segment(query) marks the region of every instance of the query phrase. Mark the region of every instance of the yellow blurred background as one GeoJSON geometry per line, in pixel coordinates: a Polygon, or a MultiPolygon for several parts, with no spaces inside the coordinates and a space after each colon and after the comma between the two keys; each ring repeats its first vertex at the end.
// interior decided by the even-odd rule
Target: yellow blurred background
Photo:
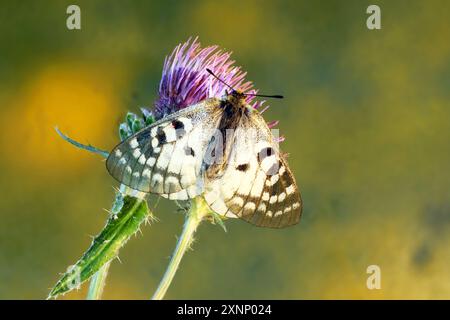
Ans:
{"type": "MultiPolygon", "coordinates": [[[[81,30],[66,29],[66,7],[74,1],[1,1],[0,6],[0,149],[0,299],[44,299],[63,271],[80,257],[103,226],[114,195],[115,182],[108,174],[101,158],[76,149],[61,140],[53,130],[56,125],[71,137],[110,150],[119,140],[117,129],[127,110],[137,112],[139,106],[153,106],[164,58],[178,44],[197,34],[203,46],[215,44],[234,52],[233,57],[262,93],[282,93],[287,99],[272,102],[266,120],[280,120],[280,132],[287,137],[282,147],[301,188],[305,206],[301,224],[284,230],[259,229],[239,220],[227,221],[228,232],[207,223],[200,226],[193,252],[188,252],[166,297],[172,299],[403,299],[450,299],[450,147],[450,55],[450,1],[377,1],[382,13],[382,30],[368,31],[366,9],[373,1],[357,0],[349,1],[75,1],[81,8],[81,30]],[[366,268],[374,264],[381,267],[381,290],[366,289],[366,268]]],[[[169,200],[161,200],[154,212],[160,221],[142,229],[143,234],[131,239],[111,267],[104,299],[146,299],[156,289],[183,223],[183,217],[169,200]]],[[[66,299],[85,298],[86,284],[81,290],[65,295],[66,299]]],[[[158,200],[152,196],[150,206],[158,200]]]]}

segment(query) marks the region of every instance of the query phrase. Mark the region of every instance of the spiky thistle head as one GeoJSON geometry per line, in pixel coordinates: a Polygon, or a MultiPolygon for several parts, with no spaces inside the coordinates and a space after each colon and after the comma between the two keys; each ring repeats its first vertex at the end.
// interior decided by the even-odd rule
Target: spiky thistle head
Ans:
{"type": "MultiPolygon", "coordinates": [[[[142,118],[131,113],[127,114],[126,120],[119,128],[121,140],[125,139],[142,128],[172,113],[211,97],[224,97],[228,88],[224,83],[242,92],[253,94],[257,93],[251,81],[245,81],[246,72],[242,71],[240,67],[234,65],[235,61],[230,59],[231,53],[220,50],[217,45],[202,48],[196,37],[194,40],[189,40],[176,46],[172,53],[165,58],[158,94],[153,110],[141,108],[142,118]],[[217,81],[207,70],[209,69],[223,81],[217,81]]],[[[268,109],[269,105],[264,105],[265,101],[253,102],[254,96],[248,95],[245,99],[253,108],[258,109],[262,113],[268,109]]],[[[279,121],[268,122],[269,129],[275,127],[279,121]]],[[[278,142],[284,141],[284,137],[277,137],[278,142]]]]}
{"type": "MultiPolygon", "coordinates": [[[[165,60],[162,73],[162,77],[159,87],[159,95],[154,105],[154,113],[156,120],[160,119],[167,115],[211,97],[222,97],[228,88],[227,86],[213,78],[206,70],[209,69],[226,83],[232,87],[244,92],[253,94],[257,92],[250,81],[245,81],[246,72],[243,72],[240,67],[233,64],[236,62],[230,59],[231,53],[220,50],[217,45],[202,48],[196,37],[194,40],[190,39],[186,42],[178,45],[173,51],[165,60]]],[[[245,100],[255,108],[260,108],[265,101],[252,103],[254,96],[247,96],[245,100]]]]}

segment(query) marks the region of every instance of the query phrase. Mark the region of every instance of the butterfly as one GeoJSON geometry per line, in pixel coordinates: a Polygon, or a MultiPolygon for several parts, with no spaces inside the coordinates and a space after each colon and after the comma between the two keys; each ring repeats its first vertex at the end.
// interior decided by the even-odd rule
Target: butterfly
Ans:
{"type": "Polygon", "coordinates": [[[154,193],[173,200],[188,200],[202,194],[210,208],[218,214],[227,217],[238,217],[257,226],[280,228],[296,224],[300,219],[302,208],[302,201],[293,175],[287,164],[285,157],[280,150],[277,141],[260,113],[245,101],[246,94],[233,89],[222,98],[210,98],[166,116],[123,141],[112,150],[106,162],[107,169],[112,176],[121,183],[133,189],[148,193],[154,193]]]}

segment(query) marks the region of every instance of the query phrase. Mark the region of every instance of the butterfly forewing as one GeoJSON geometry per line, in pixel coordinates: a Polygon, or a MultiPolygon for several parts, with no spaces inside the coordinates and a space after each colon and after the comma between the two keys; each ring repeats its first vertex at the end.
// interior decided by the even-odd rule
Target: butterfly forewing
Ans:
{"type": "Polygon", "coordinates": [[[147,127],[125,140],[113,149],[106,163],[108,171],[117,180],[133,189],[149,193],[156,193],[172,199],[185,200],[198,195],[202,190],[196,187],[199,180],[201,163],[206,143],[209,139],[208,133],[213,130],[220,115],[218,107],[219,99],[208,99],[200,103],[173,114],[147,127]]]}

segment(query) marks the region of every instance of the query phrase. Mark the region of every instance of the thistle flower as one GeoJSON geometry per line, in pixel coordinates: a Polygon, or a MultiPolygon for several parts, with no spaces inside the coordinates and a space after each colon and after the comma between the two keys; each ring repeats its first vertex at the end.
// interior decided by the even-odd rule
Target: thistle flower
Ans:
{"type": "MultiPolygon", "coordinates": [[[[246,72],[243,72],[240,67],[234,65],[235,61],[231,60],[231,52],[225,52],[221,50],[215,45],[202,48],[196,37],[193,41],[189,40],[183,44],[179,44],[165,60],[159,87],[159,96],[154,105],[154,112],[156,121],[172,113],[191,105],[199,102],[207,98],[224,96],[228,88],[222,83],[213,78],[206,70],[207,68],[213,71],[217,75],[226,83],[232,87],[247,93],[257,93],[251,81],[245,81],[246,72]]],[[[246,101],[255,108],[261,108],[265,101],[252,103],[254,96],[247,96],[246,101]]]]}

